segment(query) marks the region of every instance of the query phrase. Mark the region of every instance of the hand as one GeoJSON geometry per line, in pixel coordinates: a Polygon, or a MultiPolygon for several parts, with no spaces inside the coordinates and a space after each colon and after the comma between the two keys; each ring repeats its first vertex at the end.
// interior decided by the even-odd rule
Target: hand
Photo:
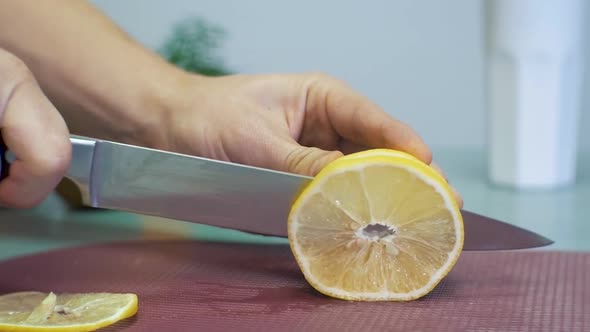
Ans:
{"type": "MultiPolygon", "coordinates": [[[[192,76],[180,91],[182,100],[165,117],[164,133],[153,145],[162,149],[306,175],[315,175],[329,162],[345,154],[371,148],[388,148],[408,152],[429,165],[433,155],[421,139],[410,127],[391,117],[371,101],[355,92],[343,82],[321,74],[298,75],[238,75],[212,78],[192,76]]],[[[456,194],[459,205],[463,205],[461,197],[456,194]]],[[[432,167],[442,174],[437,165],[432,167]]]]}
{"type": "Polygon", "coordinates": [[[33,207],[42,201],[57,185],[63,176],[70,162],[71,152],[68,129],[58,112],[45,96],[25,64],[12,54],[0,49],[0,133],[7,147],[16,156],[16,161],[11,164],[9,176],[0,182],[0,205],[8,207],[21,208],[33,207]]]}

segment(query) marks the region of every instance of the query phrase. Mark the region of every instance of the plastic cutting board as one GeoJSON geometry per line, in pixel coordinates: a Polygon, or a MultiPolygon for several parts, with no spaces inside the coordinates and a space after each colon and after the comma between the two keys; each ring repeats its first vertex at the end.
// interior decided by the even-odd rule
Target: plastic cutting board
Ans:
{"type": "Polygon", "coordinates": [[[139,295],[139,311],[137,316],[102,330],[107,331],[411,331],[590,331],[590,253],[535,251],[489,252],[464,252],[453,270],[430,295],[412,302],[355,303],[325,297],[309,287],[297,266],[287,245],[260,245],[183,241],[157,242],[148,241],[91,245],[53,251],[0,262],[0,293],[28,290],[63,292],[133,292],[139,295]]]}

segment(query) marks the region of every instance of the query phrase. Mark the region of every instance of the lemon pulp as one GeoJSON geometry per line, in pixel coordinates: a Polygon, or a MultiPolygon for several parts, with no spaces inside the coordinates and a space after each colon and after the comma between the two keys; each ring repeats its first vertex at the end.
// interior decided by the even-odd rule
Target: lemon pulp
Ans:
{"type": "Polygon", "coordinates": [[[381,149],[361,152],[338,159],[323,169],[299,196],[293,205],[289,218],[289,240],[292,251],[306,279],[316,290],[333,297],[351,300],[409,300],[419,298],[430,292],[451,269],[460,255],[463,243],[463,225],[460,212],[446,181],[432,169],[415,158],[402,152],[381,149]]]}
{"type": "Polygon", "coordinates": [[[118,321],[134,315],[137,311],[138,300],[136,294],[89,293],[67,294],[60,294],[37,292],[18,292],[0,296],[0,331],[92,331],[112,324],[118,321]]]}

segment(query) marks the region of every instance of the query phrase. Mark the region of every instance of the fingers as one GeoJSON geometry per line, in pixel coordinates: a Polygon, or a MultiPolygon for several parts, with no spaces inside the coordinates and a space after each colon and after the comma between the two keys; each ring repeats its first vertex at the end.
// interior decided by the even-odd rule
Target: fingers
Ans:
{"type": "Polygon", "coordinates": [[[314,176],[329,163],[344,155],[339,151],[328,151],[313,147],[305,147],[298,144],[294,141],[282,141],[277,147],[275,154],[275,162],[279,169],[287,172],[310,176],[314,176]]]}
{"type": "MultiPolygon", "coordinates": [[[[327,120],[334,130],[343,138],[355,144],[372,148],[389,148],[406,152],[429,164],[432,158],[432,153],[419,136],[407,125],[393,118],[365,97],[357,93],[343,83],[328,77],[320,76],[311,83],[309,87],[307,111],[325,113],[327,120]]],[[[316,119],[322,117],[316,115],[316,119]]]]}
{"type": "Polygon", "coordinates": [[[0,133],[7,147],[16,156],[16,161],[11,164],[9,176],[0,182],[0,205],[9,207],[24,208],[35,206],[39,203],[52,191],[62,178],[70,162],[71,154],[71,147],[67,127],[58,112],[47,99],[24,64],[15,57],[0,50],[0,103],[0,133]]]}
{"type": "MultiPolygon", "coordinates": [[[[308,91],[307,110],[306,120],[311,119],[313,123],[329,123],[331,127],[314,127],[308,124],[309,137],[315,137],[306,141],[317,141],[315,146],[331,146],[330,139],[325,135],[326,130],[334,130],[341,138],[337,146],[340,151],[347,154],[373,148],[386,148],[403,151],[411,154],[427,164],[432,164],[432,152],[415,131],[405,124],[389,115],[367,98],[359,94],[343,83],[332,78],[317,74],[308,91]],[[325,133],[320,138],[319,133],[325,133]]],[[[451,187],[459,206],[463,207],[463,199],[455,189],[451,187]]],[[[445,174],[438,165],[433,163],[431,166],[448,181],[445,174]]]]}
{"type": "MultiPolygon", "coordinates": [[[[328,151],[313,147],[304,147],[299,145],[295,142],[290,142],[286,141],[279,145],[275,151],[274,158],[270,161],[275,164],[270,167],[288,172],[310,176],[314,176],[329,163],[344,155],[339,151],[328,151]]],[[[464,203],[460,194],[451,186],[450,186],[456,201],[459,208],[463,208],[464,203]]],[[[448,182],[448,178],[436,163],[431,163],[431,167],[438,173],[448,182]]],[[[347,145],[345,149],[351,149],[355,150],[361,147],[353,145],[347,145]]]]}

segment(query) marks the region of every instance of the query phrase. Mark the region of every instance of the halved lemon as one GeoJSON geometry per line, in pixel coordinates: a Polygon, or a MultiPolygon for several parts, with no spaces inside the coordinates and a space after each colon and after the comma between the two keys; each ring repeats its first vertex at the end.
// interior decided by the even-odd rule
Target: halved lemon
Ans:
{"type": "Polygon", "coordinates": [[[137,296],[133,294],[95,293],[60,294],[37,292],[18,292],[0,296],[0,331],[92,331],[112,324],[123,319],[133,316],[137,312],[138,304],[137,296]]]}
{"type": "Polygon", "coordinates": [[[363,301],[405,301],[419,298],[429,293],[451,271],[463,248],[463,220],[451,189],[443,177],[426,164],[406,153],[384,149],[375,149],[348,155],[332,162],[316,175],[294,202],[288,219],[288,233],[291,249],[304,276],[311,286],[323,294],[340,299],[363,301]]]}

